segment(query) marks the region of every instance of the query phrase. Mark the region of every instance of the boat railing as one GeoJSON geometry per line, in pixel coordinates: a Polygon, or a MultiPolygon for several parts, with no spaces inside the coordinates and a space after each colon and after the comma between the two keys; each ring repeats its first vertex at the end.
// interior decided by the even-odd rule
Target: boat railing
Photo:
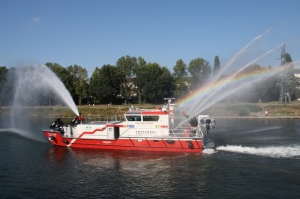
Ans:
{"type": "Polygon", "coordinates": [[[202,133],[197,131],[193,129],[179,128],[175,128],[177,129],[170,129],[169,132],[169,137],[180,137],[193,138],[197,137],[198,138],[202,138],[203,136],[203,134],[202,133]]]}
{"type": "MultiPolygon", "coordinates": [[[[192,131],[188,131],[184,129],[180,129],[176,128],[178,129],[170,129],[169,131],[169,135],[165,136],[158,136],[161,138],[188,138],[202,138],[203,140],[203,133],[201,132],[192,131]]],[[[77,129],[70,126],[65,126],[65,132],[63,136],[66,137],[72,137],[77,134],[77,129]]],[[[147,137],[148,139],[154,137],[147,137]]]]}

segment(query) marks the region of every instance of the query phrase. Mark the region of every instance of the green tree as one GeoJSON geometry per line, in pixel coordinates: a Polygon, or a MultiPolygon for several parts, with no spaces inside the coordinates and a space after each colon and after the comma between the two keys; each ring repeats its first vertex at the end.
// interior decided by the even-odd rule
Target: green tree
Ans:
{"type": "Polygon", "coordinates": [[[145,82],[142,81],[142,77],[141,79],[140,77],[144,76],[144,72],[143,69],[146,65],[147,63],[144,59],[143,57],[139,56],[137,60],[137,65],[134,72],[136,74],[138,73],[140,78],[135,78],[133,82],[136,87],[136,89],[138,93],[137,96],[138,94],[138,103],[141,104],[142,102],[142,89],[145,82]],[[137,86],[138,85],[140,86],[137,86]]]}
{"type": "Polygon", "coordinates": [[[111,65],[103,65],[102,68],[98,68],[97,66],[91,77],[90,83],[90,87],[91,91],[95,94],[98,99],[102,99],[101,98],[106,100],[111,104],[113,100],[117,98],[120,94],[120,87],[122,83],[124,83],[125,79],[125,75],[123,71],[119,68],[111,65]]]}
{"type": "Polygon", "coordinates": [[[190,83],[192,88],[195,89],[199,86],[207,81],[211,73],[211,67],[208,61],[207,61],[202,58],[199,58],[191,60],[188,67],[188,71],[191,75],[190,83]]]}
{"type": "Polygon", "coordinates": [[[83,98],[87,98],[86,99],[90,96],[87,95],[89,95],[88,91],[89,87],[88,83],[89,81],[87,70],[84,68],[80,67],[79,70],[79,83],[76,87],[76,93],[78,94],[79,98],[78,104],[81,105],[82,105],[82,102],[83,98]]]}
{"type": "MultiPolygon", "coordinates": [[[[138,92],[139,104],[140,104],[144,101],[145,101],[146,96],[145,92],[145,88],[147,84],[152,84],[153,82],[151,76],[150,78],[151,73],[148,70],[148,65],[138,65],[136,68],[136,78],[134,79],[134,83],[137,87],[138,92]],[[151,83],[150,81],[151,79],[151,83]]],[[[148,87],[147,89],[149,89],[148,87]]]]}
{"type": "Polygon", "coordinates": [[[137,66],[145,66],[147,63],[144,59],[143,57],[139,56],[137,60],[137,66]]]}
{"type": "MultiPolygon", "coordinates": [[[[291,85],[293,77],[293,75],[289,74],[288,73],[289,69],[279,74],[275,74],[271,76],[264,78],[259,81],[254,83],[247,88],[247,92],[241,92],[241,93],[238,97],[239,101],[250,102],[266,102],[275,101],[279,99],[281,86],[281,82],[288,83],[287,85],[290,85],[286,88],[291,91],[291,95],[294,92],[291,85]],[[291,79],[288,82],[287,79],[291,79]]],[[[255,74],[267,73],[272,74],[272,70],[274,70],[273,68],[269,66],[270,67],[264,68],[257,64],[253,64],[245,69],[241,73],[237,75],[237,78],[243,77],[244,75],[255,74]]]]}
{"type": "Polygon", "coordinates": [[[159,86],[158,91],[158,99],[160,99],[162,100],[167,97],[172,97],[174,88],[174,79],[169,70],[167,67],[161,67],[160,70],[161,71],[159,76],[156,82],[159,86]]]}
{"type": "MultiPolygon", "coordinates": [[[[45,65],[56,74],[65,86],[66,88],[70,93],[73,98],[77,96],[75,90],[75,88],[73,82],[73,78],[72,80],[70,71],[66,70],[68,69],[64,67],[57,63],[47,62],[45,65]]],[[[49,105],[52,104],[50,103],[51,99],[49,99],[49,105]]],[[[76,103],[77,101],[76,99],[76,101],[74,100],[76,103]]]]}
{"type": "Polygon", "coordinates": [[[187,67],[185,63],[184,63],[182,59],[178,59],[180,60],[177,60],[176,64],[173,68],[174,73],[173,74],[174,79],[175,83],[175,94],[181,96],[185,94],[186,94],[187,90],[187,75],[188,75],[187,71],[187,67]]]}
{"type": "Polygon", "coordinates": [[[69,79],[70,74],[69,74],[68,70],[59,64],[57,63],[47,62],[45,65],[55,73],[64,84],[66,87],[67,89],[70,86],[71,82],[69,81],[70,77],[69,79]]]}
{"type": "Polygon", "coordinates": [[[129,99],[134,96],[133,95],[135,88],[132,79],[135,74],[134,72],[137,65],[137,60],[135,57],[131,57],[127,55],[125,56],[127,57],[121,56],[123,57],[119,58],[116,64],[117,67],[121,70],[122,70],[126,77],[125,82],[121,84],[121,91],[120,89],[121,94],[125,99],[125,104],[127,104],[127,99],[129,99]]]}
{"type": "Polygon", "coordinates": [[[215,77],[216,73],[217,75],[220,70],[220,61],[218,56],[215,56],[214,61],[213,75],[214,75],[215,77]]]}
{"type": "Polygon", "coordinates": [[[101,72],[100,68],[96,67],[94,71],[91,76],[89,84],[89,88],[90,94],[95,98],[93,99],[97,98],[97,99],[101,100],[100,95],[98,92],[100,90],[100,86],[101,72]]]}
{"type": "Polygon", "coordinates": [[[88,89],[89,87],[88,82],[89,82],[87,70],[84,68],[80,66],[75,64],[75,65],[67,67],[67,71],[69,72],[68,82],[71,81],[73,85],[70,89],[69,91],[71,94],[75,102],[79,103],[77,104],[82,105],[82,101],[88,94],[88,89]]]}
{"type": "Polygon", "coordinates": [[[2,105],[6,105],[8,106],[12,105],[12,99],[14,98],[15,90],[15,74],[16,68],[12,67],[14,68],[9,68],[6,72],[5,71],[5,67],[4,70],[2,67],[2,71],[3,73],[5,72],[5,76],[3,81],[2,88],[2,96],[1,103],[2,105]]]}
{"type": "Polygon", "coordinates": [[[282,64],[288,63],[292,62],[292,59],[290,54],[288,53],[284,53],[282,57],[283,59],[283,63],[282,64]]]}
{"type": "MultiPolygon", "coordinates": [[[[265,84],[262,84],[262,81],[251,84],[249,84],[245,85],[244,89],[237,92],[233,94],[233,99],[236,99],[240,101],[247,102],[258,102],[262,97],[266,91],[267,88],[265,84]]],[[[264,68],[257,64],[252,64],[254,65],[251,65],[239,72],[235,77],[237,79],[242,79],[244,76],[248,76],[250,74],[258,74],[265,70],[264,68]]]]}
{"type": "Polygon", "coordinates": [[[126,76],[126,78],[132,78],[134,76],[134,72],[137,65],[137,58],[135,57],[131,57],[128,55],[125,56],[127,57],[121,56],[123,57],[119,58],[116,64],[116,66],[122,70],[126,76]]]}
{"type": "Polygon", "coordinates": [[[2,80],[5,80],[5,77],[8,70],[7,70],[6,66],[1,66],[0,69],[0,85],[2,85],[4,81],[2,80]]]}
{"type": "Polygon", "coordinates": [[[72,82],[72,86],[66,88],[69,90],[69,91],[71,95],[72,96],[75,103],[78,104],[79,97],[76,92],[76,87],[79,81],[78,75],[79,67],[78,65],[71,65],[67,67],[67,70],[69,74],[68,79],[69,77],[68,81],[72,82]]]}
{"type": "Polygon", "coordinates": [[[3,91],[7,76],[7,74],[8,70],[7,70],[6,66],[1,66],[0,69],[0,106],[2,105],[2,101],[4,101],[5,93],[3,91]]]}
{"type": "Polygon", "coordinates": [[[0,69],[0,92],[1,90],[1,89],[3,86],[6,80],[6,75],[8,71],[6,67],[7,66],[1,66],[0,69]]]}
{"type": "Polygon", "coordinates": [[[138,66],[136,69],[136,77],[134,81],[134,83],[138,88],[140,92],[139,93],[139,102],[140,104],[143,99],[143,102],[148,103],[157,103],[159,99],[159,101],[163,100],[164,97],[167,97],[173,93],[171,92],[173,88],[172,84],[173,80],[173,79],[169,70],[165,67],[160,67],[159,64],[155,63],[147,63],[149,64],[138,66]]]}

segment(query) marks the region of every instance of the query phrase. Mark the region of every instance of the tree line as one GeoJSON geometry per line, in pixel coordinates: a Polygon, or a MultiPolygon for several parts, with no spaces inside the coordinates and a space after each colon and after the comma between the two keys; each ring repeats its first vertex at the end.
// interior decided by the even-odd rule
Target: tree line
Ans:
{"type": "MultiPolygon", "coordinates": [[[[172,97],[179,98],[193,92],[196,89],[200,87],[213,77],[217,75],[221,68],[219,57],[215,56],[213,68],[208,61],[200,57],[190,61],[188,65],[181,59],[177,60],[172,72],[168,68],[157,63],[146,62],[143,57],[137,57],[126,55],[118,59],[115,65],[106,64],[101,67],[96,67],[89,79],[87,71],[84,67],[75,64],[65,67],[57,63],[47,62],[45,65],[57,75],[71,95],[74,101],[77,105],[90,104],[108,104],[147,103],[162,103],[165,97],[172,97]]],[[[283,77],[276,76],[259,83],[252,85],[251,91],[240,97],[238,93],[230,96],[223,100],[231,101],[233,100],[253,102],[263,101],[265,102],[278,100],[281,95],[279,85],[283,78],[289,81],[288,89],[292,99],[296,99],[298,83],[290,69],[283,77]]],[[[13,79],[9,78],[8,75],[15,72],[16,68],[7,68],[3,65],[0,69],[0,100],[2,106],[7,106],[13,97],[14,85],[13,79]]],[[[264,70],[272,70],[272,67],[265,68],[256,64],[247,68],[244,72],[264,70]]],[[[293,62],[288,52],[286,62],[293,62]]]]}

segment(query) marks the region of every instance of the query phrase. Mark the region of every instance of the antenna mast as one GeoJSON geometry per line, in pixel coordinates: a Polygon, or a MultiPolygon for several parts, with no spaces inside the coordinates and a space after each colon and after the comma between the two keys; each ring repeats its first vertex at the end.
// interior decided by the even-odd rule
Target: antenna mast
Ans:
{"type": "Polygon", "coordinates": [[[281,65],[284,65],[286,62],[285,56],[286,57],[285,45],[284,43],[281,51],[281,65]]]}
{"type": "MultiPolygon", "coordinates": [[[[281,77],[280,84],[280,95],[279,102],[282,104],[289,104],[291,103],[291,99],[289,91],[289,81],[286,81],[283,79],[287,77],[284,77],[284,74],[280,74],[280,79],[281,77]]],[[[286,57],[285,44],[284,44],[281,51],[281,65],[284,65],[286,62],[286,57]]]]}

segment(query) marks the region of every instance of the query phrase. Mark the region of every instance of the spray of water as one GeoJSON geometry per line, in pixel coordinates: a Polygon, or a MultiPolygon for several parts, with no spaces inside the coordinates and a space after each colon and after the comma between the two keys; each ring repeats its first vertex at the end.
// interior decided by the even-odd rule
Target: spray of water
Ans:
{"type": "MultiPolygon", "coordinates": [[[[246,53],[249,48],[254,44],[265,36],[270,33],[270,30],[268,30],[266,31],[260,35],[256,37],[245,46],[230,59],[220,71],[219,74],[223,74],[227,69],[231,67],[234,62],[238,60],[238,58],[239,58],[245,53],[246,53]]],[[[220,76],[216,75],[217,78],[220,76]]]]}
{"type": "Polygon", "coordinates": [[[58,77],[45,65],[39,65],[35,63],[32,63],[16,68],[9,78],[14,79],[13,98],[11,101],[10,123],[10,127],[4,130],[7,132],[21,136],[26,138],[33,139],[40,141],[43,140],[40,136],[40,134],[35,134],[36,131],[40,132],[43,127],[43,123],[39,122],[32,123],[31,119],[27,117],[26,113],[30,110],[31,114],[35,112],[35,108],[32,106],[39,106],[40,108],[45,105],[49,105],[50,100],[55,100],[56,104],[67,106],[77,115],[79,115],[79,112],[70,94],[58,77]]]}
{"type": "MultiPolygon", "coordinates": [[[[239,61],[243,61],[243,56],[247,55],[248,51],[250,53],[249,57],[251,57],[251,47],[257,45],[255,44],[271,32],[268,30],[256,37],[251,41],[230,59],[216,76],[214,76],[206,85],[201,86],[206,89],[193,100],[186,103],[181,106],[181,109],[184,109],[190,117],[193,117],[204,111],[206,109],[234,93],[239,92],[246,90],[249,86],[262,80],[263,79],[265,80],[274,76],[280,73],[284,70],[290,66],[290,64],[285,65],[281,66],[277,66],[273,67],[273,70],[267,70],[263,73],[256,76],[252,76],[251,78],[247,78],[238,80],[236,78],[239,73],[251,65],[277,50],[284,44],[282,43],[271,49],[254,58],[246,64],[241,65],[239,62],[239,65],[243,67],[241,67],[230,75],[223,83],[223,86],[216,87],[217,82],[221,75],[223,75],[233,67],[235,62],[239,61]]],[[[188,119],[185,119],[177,125],[179,126],[186,122],[188,119]]]]}
{"type": "MultiPolygon", "coordinates": [[[[194,106],[191,112],[190,111],[190,115],[196,115],[224,98],[238,91],[246,88],[245,86],[251,85],[263,79],[267,79],[281,72],[289,66],[282,66],[274,68],[274,70],[270,70],[268,73],[262,74],[256,77],[249,79],[242,80],[235,82],[232,81],[240,72],[249,66],[263,57],[277,49],[283,45],[278,45],[278,46],[268,51],[254,60],[247,64],[229,77],[224,84],[228,83],[232,84],[228,86],[233,86],[234,88],[227,91],[225,94],[223,91],[221,96],[219,91],[223,88],[221,87],[217,88],[216,90],[212,90],[212,92],[208,93],[207,93],[206,97],[200,100],[197,104],[197,106],[194,106]]],[[[215,82],[209,84],[210,88],[215,82]]]]}
{"type": "Polygon", "coordinates": [[[29,105],[32,103],[39,104],[42,97],[51,99],[55,98],[59,99],[62,104],[68,106],[76,115],[80,115],[79,114],[78,110],[70,94],[58,77],[45,65],[39,65],[35,63],[29,65],[17,68],[15,75],[15,93],[13,101],[13,106],[16,107],[24,105],[29,105]]]}
{"type": "Polygon", "coordinates": [[[31,133],[29,133],[31,132],[26,130],[14,128],[8,128],[4,129],[0,129],[0,133],[7,134],[7,133],[12,134],[18,135],[19,136],[24,137],[28,139],[41,142],[45,142],[45,139],[40,137],[34,136],[33,137],[31,133]]]}
{"type": "Polygon", "coordinates": [[[250,87],[248,86],[254,84],[264,79],[267,79],[281,72],[287,68],[283,66],[281,67],[273,70],[268,73],[264,74],[261,76],[247,80],[242,80],[233,83],[230,85],[234,87],[227,90],[225,91],[227,92],[220,92],[218,93],[219,90],[212,93],[202,100],[198,106],[194,108],[190,115],[196,115],[201,112],[220,101],[221,100],[237,92],[241,92],[242,90],[246,90],[250,87]]]}

